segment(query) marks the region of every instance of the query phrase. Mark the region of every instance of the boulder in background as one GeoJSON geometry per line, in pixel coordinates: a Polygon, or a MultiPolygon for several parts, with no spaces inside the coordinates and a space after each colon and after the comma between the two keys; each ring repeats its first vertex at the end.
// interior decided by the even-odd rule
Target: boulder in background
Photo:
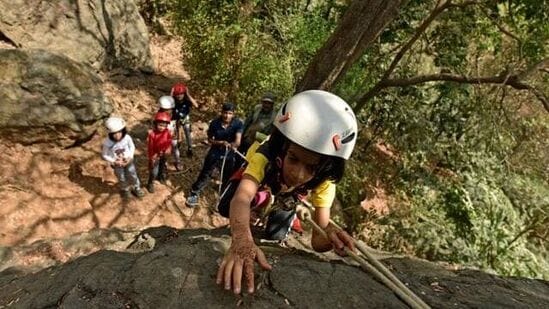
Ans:
{"type": "Polygon", "coordinates": [[[92,136],[105,118],[112,112],[112,105],[104,95],[100,78],[88,66],[77,63],[66,57],[50,53],[43,50],[33,50],[5,49],[0,51],[0,74],[4,77],[0,83],[0,130],[3,138],[23,144],[44,143],[49,143],[65,147],[72,145],[76,142],[85,140],[92,136]]]}
{"type": "Polygon", "coordinates": [[[96,68],[120,67],[150,71],[153,66],[149,45],[148,31],[136,5],[133,1],[120,0],[80,0],[74,1],[62,0],[44,1],[24,0],[0,1],[0,40],[18,48],[33,49],[45,49],[49,51],[67,56],[76,61],[89,64],[96,68]]]}

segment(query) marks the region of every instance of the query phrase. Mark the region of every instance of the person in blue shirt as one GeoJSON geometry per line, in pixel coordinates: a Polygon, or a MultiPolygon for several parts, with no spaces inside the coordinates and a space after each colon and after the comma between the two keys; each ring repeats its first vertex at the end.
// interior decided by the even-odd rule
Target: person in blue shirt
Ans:
{"type": "Polygon", "coordinates": [[[201,170],[196,180],[192,185],[190,194],[186,201],[186,205],[191,208],[197,206],[200,193],[207,184],[210,179],[212,173],[216,166],[221,160],[225,160],[223,167],[222,183],[226,183],[234,168],[235,162],[235,155],[234,151],[240,146],[243,129],[243,125],[242,121],[234,117],[235,107],[233,103],[224,103],[222,107],[221,115],[210,122],[207,133],[208,139],[211,146],[206,156],[201,170]]]}

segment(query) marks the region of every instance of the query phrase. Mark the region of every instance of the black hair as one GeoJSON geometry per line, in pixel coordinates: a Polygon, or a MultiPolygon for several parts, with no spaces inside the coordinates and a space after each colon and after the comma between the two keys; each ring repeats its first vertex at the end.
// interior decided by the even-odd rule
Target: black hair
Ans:
{"type": "MultiPolygon", "coordinates": [[[[260,151],[265,154],[269,161],[269,165],[265,174],[265,178],[268,184],[274,191],[278,191],[280,186],[279,181],[280,169],[276,163],[277,158],[283,159],[285,156],[289,147],[293,142],[285,136],[274,126],[268,141],[268,142],[261,146],[260,151]]],[[[301,186],[298,190],[310,190],[315,188],[322,183],[327,180],[333,181],[335,183],[339,182],[342,178],[344,174],[346,160],[342,158],[328,155],[320,154],[322,157],[321,162],[313,176],[313,178],[301,186]]]]}
{"type": "Polygon", "coordinates": [[[116,142],[118,141],[114,139],[114,134],[119,133],[117,132],[122,132],[122,136],[121,140],[122,139],[126,136],[127,132],[126,127],[125,127],[121,130],[116,132],[108,133],[108,137],[111,141],[116,142]]]}
{"type": "Polygon", "coordinates": [[[230,102],[227,102],[222,105],[222,111],[233,111],[234,113],[235,108],[234,104],[230,102]]]}

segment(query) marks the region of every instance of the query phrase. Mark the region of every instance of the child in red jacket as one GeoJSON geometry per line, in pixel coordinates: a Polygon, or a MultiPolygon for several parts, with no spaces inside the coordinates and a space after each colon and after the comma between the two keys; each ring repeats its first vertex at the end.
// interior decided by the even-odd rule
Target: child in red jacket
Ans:
{"type": "Polygon", "coordinates": [[[164,183],[166,179],[166,156],[170,154],[172,150],[172,135],[167,128],[169,123],[171,120],[171,115],[166,112],[158,112],[154,118],[154,128],[148,132],[147,144],[148,152],[149,179],[148,180],[147,189],[150,193],[154,193],[154,180],[157,179],[161,182],[164,183]]]}

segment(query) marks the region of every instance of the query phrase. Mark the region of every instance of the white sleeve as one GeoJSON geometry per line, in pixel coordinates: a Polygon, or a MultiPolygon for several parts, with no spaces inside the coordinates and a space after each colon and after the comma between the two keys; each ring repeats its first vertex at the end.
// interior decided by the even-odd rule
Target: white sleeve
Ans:
{"type": "Polygon", "coordinates": [[[135,146],[133,142],[133,139],[128,135],[127,134],[128,142],[128,153],[126,157],[126,159],[133,159],[135,151],[135,146]]]}
{"type": "Polygon", "coordinates": [[[115,162],[115,158],[112,154],[110,142],[109,144],[106,140],[103,144],[102,149],[102,158],[108,162],[113,163],[115,162]]]}

